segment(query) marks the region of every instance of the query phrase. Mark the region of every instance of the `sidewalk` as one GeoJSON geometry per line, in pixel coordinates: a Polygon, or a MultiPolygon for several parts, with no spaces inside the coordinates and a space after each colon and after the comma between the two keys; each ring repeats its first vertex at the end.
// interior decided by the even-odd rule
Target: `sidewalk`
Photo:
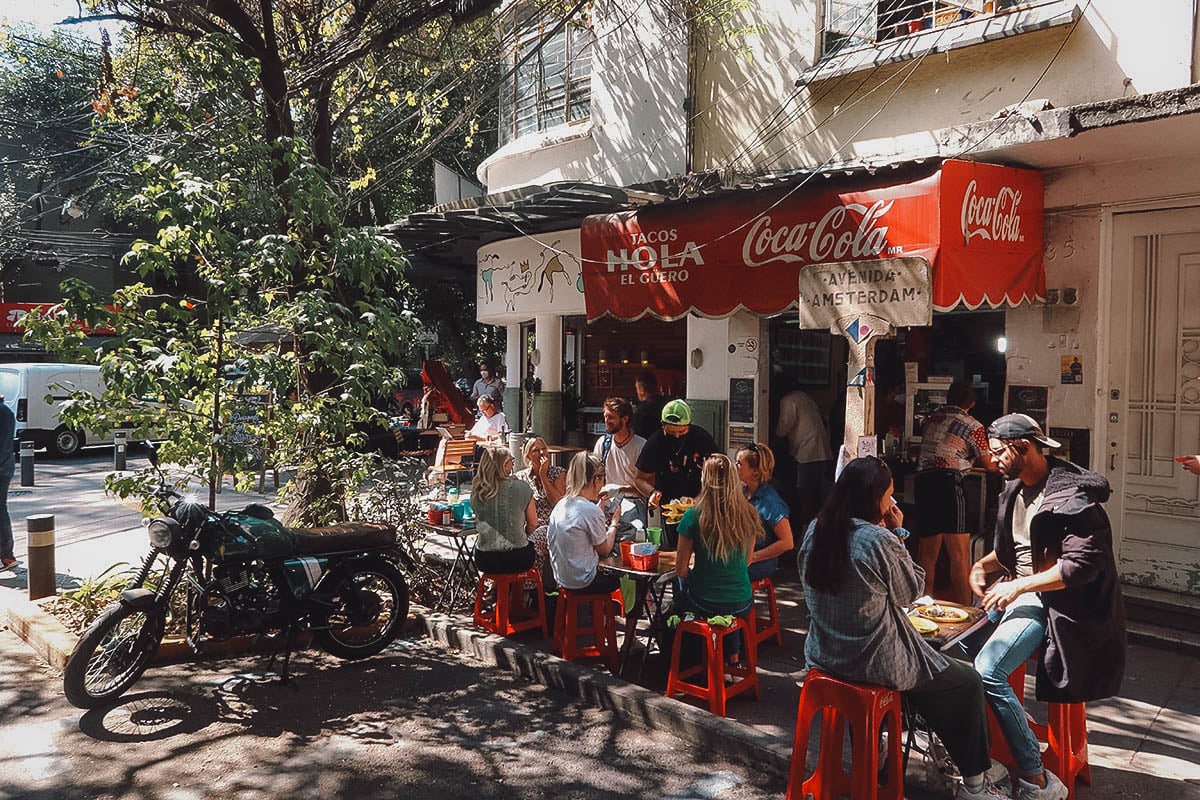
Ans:
{"type": "MultiPolygon", "coordinates": [[[[648,727],[664,729],[706,745],[724,756],[758,764],[766,771],[778,773],[791,749],[795,713],[804,672],[803,640],[806,618],[794,567],[786,565],[775,578],[784,633],[783,646],[764,645],[760,652],[761,701],[742,696],[729,702],[728,721],[714,718],[692,701],[668,701],[661,695],[665,685],[665,659],[656,653],[650,657],[640,686],[549,656],[547,643],[504,639],[471,630],[469,615],[444,615],[413,609],[433,636],[488,658],[499,666],[572,693],[582,701],[610,709],[648,727]]],[[[1200,799],[1200,658],[1134,645],[1129,648],[1126,678],[1120,696],[1087,707],[1093,786],[1079,786],[1077,798],[1152,797],[1156,800],[1200,799]]],[[[19,557],[24,561],[25,515],[55,512],[58,531],[57,568],[60,586],[97,574],[112,563],[140,559],[147,547],[138,513],[105,496],[100,486],[107,466],[99,455],[82,459],[39,464],[36,486],[24,493],[15,485],[10,500],[19,557]]],[[[0,604],[22,604],[26,595],[24,569],[0,575],[0,604]]],[[[909,798],[946,797],[944,789],[929,790],[918,757],[910,765],[906,794],[909,798]]],[[[272,503],[274,494],[235,494],[227,489],[219,496],[219,508],[236,507],[252,501],[272,503]]],[[[1032,701],[1029,707],[1035,717],[1044,718],[1044,707],[1032,701]]]]}

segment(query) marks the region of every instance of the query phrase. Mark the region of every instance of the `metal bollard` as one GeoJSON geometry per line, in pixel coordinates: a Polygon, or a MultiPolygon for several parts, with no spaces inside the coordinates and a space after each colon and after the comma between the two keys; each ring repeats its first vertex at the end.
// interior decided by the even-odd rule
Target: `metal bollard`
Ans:
{"type": "Polygon", "coordinates": [[[34,442],[29,440],[22,440],[20,443],[19,455],[21,468],[21,486],[34,486],[34,442]]]}
{"type": "Polygon", "coordinates": [[[114,434],[114,471],[122,471],[126,470],[127,445],[128,435],[127,431],[116,431],[114,434]]]}
{"type": "Polygon", "coordinates": [[[27,517],[27,577],[29,600],[56,595],[55,536],[55,518],[53,514],[41,514],[27,517]]]}

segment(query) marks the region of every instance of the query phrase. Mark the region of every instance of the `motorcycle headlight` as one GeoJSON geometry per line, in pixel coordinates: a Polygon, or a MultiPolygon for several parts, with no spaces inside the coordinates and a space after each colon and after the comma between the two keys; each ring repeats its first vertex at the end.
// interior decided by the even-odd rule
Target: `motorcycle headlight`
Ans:
{"type": "Polygon", "coordinates": [[[148,533],[151,544],[157,549],[168,550],[180,532],[180,526],[176,521],[168,518],[160,518],[152,521],[148,527],[148,533]]]}

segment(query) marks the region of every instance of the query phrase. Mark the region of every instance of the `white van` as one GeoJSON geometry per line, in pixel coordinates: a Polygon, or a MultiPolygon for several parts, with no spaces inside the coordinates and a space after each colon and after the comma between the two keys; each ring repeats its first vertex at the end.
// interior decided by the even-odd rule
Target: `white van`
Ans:
{"type": "Polygon", "coordinates": [[[69,428],[61,423],[59,417],[60,406],[73,392],[85,390],[98,397],[103,391],[99,366],[53,363],[0,363],[0,394],[16,416],[16,439],[21,440],[33,440],[37,447],[46,447],[53,455],[68,456],[76,453],[85,445],[113,444],[112,431],[103,437],[93,432],[69,428]]]}

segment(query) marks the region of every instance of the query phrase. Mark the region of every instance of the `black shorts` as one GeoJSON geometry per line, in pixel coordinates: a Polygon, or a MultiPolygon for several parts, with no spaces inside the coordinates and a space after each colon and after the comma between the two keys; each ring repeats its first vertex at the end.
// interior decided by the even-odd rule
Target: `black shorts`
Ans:
{"type": "Polygon", "coordinates": [[[966,503],[961,474],[953,470],[934,469],[918,472],[915,477],[915,498],[919,521],[920,536],[928,536],[946,533],[966,533],[966,503]]]}
{"type": "Polygon", "coordinates": [[[535,553],[533,542],[529,542],[526,547],[512,550],[497,551],[475,550],[474,557],[477,566],[481,572],[492,574],[517,574],[534,567],[535,553]]]}

